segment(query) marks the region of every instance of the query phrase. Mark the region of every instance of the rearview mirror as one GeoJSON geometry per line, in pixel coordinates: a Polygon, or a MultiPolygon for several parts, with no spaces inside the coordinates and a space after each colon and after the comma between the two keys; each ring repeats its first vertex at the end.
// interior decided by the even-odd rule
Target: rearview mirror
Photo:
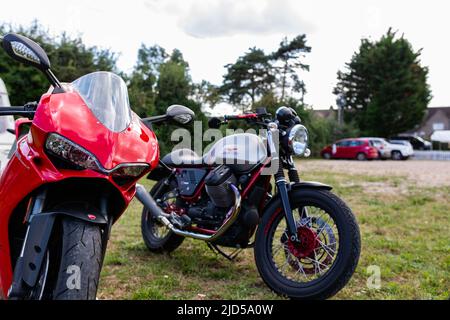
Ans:
{"type": "Polygon", "coordinates": [[[2,41],[2,45],[5,50],[9,56],[16,60],[25,64],[33,66],[39,69],[44,72],[50,69],[50,62],[48,57],[44,50],[35,42],[23,36],[11,33],[4,36],[2,41]]]}
{"type": "Polygon", "coordinates": [[[180,124],[184,125],[190,123],[194,118],[194,112],[190,109],[184,106],[180,105],[171,105],[171,106],[167,108],[166,115],[167,119],[172,120],[180,124]]]}
{"type": "Polygon", "coordinates": [[[64,92],[59,81],[50,69],[50,62],[48,57],[44,50],[36,43],[30,39],[21,35],[10,33],[1,38],[2,46],[8,55],[19,62],[32,66],[42,71],[50,82],[55,88],[54,93],[64,92]]]}

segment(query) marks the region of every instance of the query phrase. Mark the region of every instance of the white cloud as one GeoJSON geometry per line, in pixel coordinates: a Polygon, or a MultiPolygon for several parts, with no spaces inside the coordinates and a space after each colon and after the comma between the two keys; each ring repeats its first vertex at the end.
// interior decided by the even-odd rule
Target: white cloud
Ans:
{"type": "Polygon", "coordinates": [[[434,96],[431,106],[450,105],[450,93],[448,82],[450,42],[445,40],[445,31],[450,30],[450,20],[447,16],[450,9],[450,1],[402,0],[349,0],[345,1],[323,0],[136,0],[129,1],[111,0],[56,0],[15,0],[3,2],[0,12],[0,22],[28,25],[33,19],[37,19],[47,27],[52,35],[57,35],[64,30],[73,36],[80,34],[87,45],[96,45],[120,53],[118,64],[122,70],[129,72],[135,63],[138,49],[141,43],[149,45],[158,44],[170,51],[174,48],[180,49],[189,63],[194,81],[207,80],[216,84],[221,84],[225,64],[233,62],[250,47],[255,46],[269,52],[275,50],[284,35],[292,36],[305,32],[312,51],[304,61],[310,65],[311,71],[299,74],[307,86],[306,102],[320,108],[326,108],[336,103],[332,90],[336,83],[336,71],[343,68],[359,45],[362,37],[377,39],[391,26],[400,33],[404,33],[415,49],[423,48],[422,63],[430,69],[429,81],[434,96]],[[15,15],[11,12],[21,12],[15,15]]]}
{"type": "Polygon", "coordinates": [[[225,36],[231,36],[243,34],[259,35],[264,34],[295,34],[312,32],[314,28],[312,24],[303,19],[291,5],[290,2],[283,0],[250,0],[244,1],[222,0],[212,2],[198,1],[191,3],[190,7],[178,17],[178,24],[180,28],[190,35],[197,38],[207,38],[225,36]]]}

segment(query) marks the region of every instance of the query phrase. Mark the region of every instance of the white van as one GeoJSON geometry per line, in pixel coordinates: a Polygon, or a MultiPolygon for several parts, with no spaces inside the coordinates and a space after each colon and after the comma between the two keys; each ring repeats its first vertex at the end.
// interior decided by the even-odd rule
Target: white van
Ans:
{"type": "MultiPolygon", "coordinates": [[[[14,130],[14,116],[2,116],[0,119],[0,172],[2,172],[7,163],[8,159],[8,155],[15,140],[15,135],[7,131],[8,128],[14,130]]],[[[10,106],[9,98],[4,82],[0,77],[0,106],[10,106]]]]}

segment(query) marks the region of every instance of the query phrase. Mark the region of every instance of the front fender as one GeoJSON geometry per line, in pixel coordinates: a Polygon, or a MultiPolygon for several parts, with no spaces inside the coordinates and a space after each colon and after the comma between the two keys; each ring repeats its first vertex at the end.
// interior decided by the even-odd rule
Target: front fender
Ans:
{"type": "Polygon", "coordinates": [[[332,190],[332,187],[328,185],[319,182],[313,181],[301,181],[303,182],[293,183],[290,184],[288,189],[289,191],[295,189],[315,189],[328,190],[332,190]]]}
{"type": "Polygon", "coordinates": [[[20,285],[22,279],[29,287],[34,287],[40,272],[44,257],[48,247],[48,243],[52,233],[56,216],[69,216],[90,223],[104,225],[108,225],[108,217],[98,212],[88,211],[79,211],[68,208],[60,208],[63,209],[53,212],[44,212],[34,215],[30,220],[26,239],[23,248],[23,255],[18,259],[14,274],[13,286],[10,297],[14,297],[16,294],[21,292],[20,285]]]}
{"type": "MultiPolygon", "coordinates": [[[[303,182],[294,183],[290,183],[288,186],[288,194],[290,197],[291,191],[296,190],[306,189],[323,190],[332,190],[332,187],[328,185],[319,182],[311,181],[301,181],[303,182]]],[[[270,208],[273,203],[279,200],[279,195],[275,194],[269,201],[265,206],[266,209],[270,208]]],[[[263,211],[266,212],[266,210],[263,211]]]]}

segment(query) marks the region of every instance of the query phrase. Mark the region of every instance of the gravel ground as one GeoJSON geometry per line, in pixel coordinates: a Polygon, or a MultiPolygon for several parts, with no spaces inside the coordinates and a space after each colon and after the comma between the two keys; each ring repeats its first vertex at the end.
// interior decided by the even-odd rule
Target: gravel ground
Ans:
{"type": "Polygon", "coordinates": [[[363,161],[341,160],[311,160],[301,161],[300,159],[298,167],[300,171],[307,170],[322,170],[353,174],[365,174],[377,176],[402,176],[406,177],[410,180],[425,184],[432,187],[446,186],[450,186],[450,161],[420,161],[416,160],[398,161],[363,161]]]}

